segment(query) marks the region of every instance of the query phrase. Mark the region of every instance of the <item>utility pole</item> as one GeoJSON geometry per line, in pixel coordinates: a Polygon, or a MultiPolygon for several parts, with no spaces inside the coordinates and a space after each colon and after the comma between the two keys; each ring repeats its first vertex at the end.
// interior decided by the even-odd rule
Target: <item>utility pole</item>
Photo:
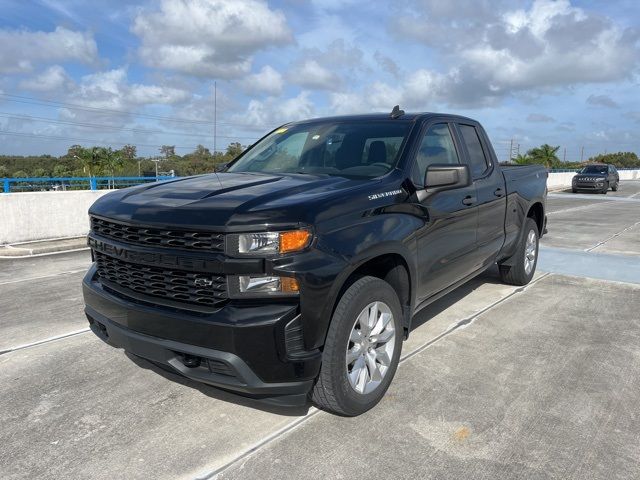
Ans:
{"type": "Polygon", "coordinates": [[[513,144],[514,142],[513,137],[510,141],[509,156],[508,161],[511,161],[513,157],[513,144]]]}
{"type": "Polygon", "coordinates": [[[563,162],[566,162],[566,147],[564,147],[563,152],[563,162]]]}
{"type": "Polygon", "coordinates": [[[213,153],[214,163],[215,161],[217,149],[217,81],[214,81],[214,146],[213,153]]]}
{"type": "Polygon", "coordinates": [[[584,152],[584,146],[582,146],[581,149],[580,161],[581,163],[583,162],[584,152]]]}

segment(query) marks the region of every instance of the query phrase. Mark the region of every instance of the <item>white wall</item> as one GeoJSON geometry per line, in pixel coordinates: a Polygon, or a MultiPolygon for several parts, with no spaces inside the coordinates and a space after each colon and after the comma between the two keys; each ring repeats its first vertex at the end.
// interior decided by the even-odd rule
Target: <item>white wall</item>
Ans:
{"type": "MultiPolygon", "coordinates": [[[[87,211],[93,202],[101,196],[108,193],[108,189],[98,191],[36,192],[0,194],[0,244],[4,244],[46,239],[82,236],[87,234],[89,227],[87,211]]],[[[575,173],[549,173],[548,184],[549,190],[571,186],[571,180],[575,173]]],[[[640,180],[640,169],[638,170],[624,170],[619,172],[621,181],[628,180],[640,180]]]]}
{"type": "MultiPolygon", "coordinates": [[[[548,178],[547,185],[549,190],[560,187],[570,187],[572,178],[577,173],[573,172],[565,172],[561,173],[550,173],[548,178]]],[[[636,170],[619,170],[620,181],[629,180],[636,180],[640,179],[640,169],[636,170]]]]}
{"type": "Polygon", "coordinates": [[[101,196],[109,192],[107,190],[94,191],[38,192],[32,192],[0,194],[0,244],[12,243],[54,238],[62,238],[87,235],[89,228],[89,222],[87,212],[92,203],[101,196]]]}

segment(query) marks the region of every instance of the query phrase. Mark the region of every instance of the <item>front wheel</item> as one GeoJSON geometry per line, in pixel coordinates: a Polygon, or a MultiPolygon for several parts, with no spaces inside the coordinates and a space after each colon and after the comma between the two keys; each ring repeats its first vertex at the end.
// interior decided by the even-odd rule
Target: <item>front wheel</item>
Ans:
{"type": "Polygon", "coordinates": [[[521,286],[528,284],[533,277],[536,270],[539,247],[539,236],[537,224],[532,218],[527,218],[524,227],[523,233],[516,251],[513,256],[509,260],[512,265],[500,265],[499,270],[502,281],[509,284],[521,286]]]}
{"type": "Polygon", "coordinates": [[[605,182],[604,187],[601,193],[606,195],[609,189],[609,182],[605,182]]]}
{"type": "Polygon", "coordinates": [[[325,343],[320,373],[311,393],[311,400],[320,408],[343,416],[355,416],[363,413],[375,406],[383,397],[392,380],[398,365],[401,351],[403,329],[401,320],[402,312],[397,294],[389,284],[379,278],[366,276],[353,283],[342,295],[334,312],[325,343]]]}
{"type": "Polygon", "coordinates": [[[619,182],[616,181],[612,186],[611,188],[614,192],[618,191],[619,186],[619,182]]]}

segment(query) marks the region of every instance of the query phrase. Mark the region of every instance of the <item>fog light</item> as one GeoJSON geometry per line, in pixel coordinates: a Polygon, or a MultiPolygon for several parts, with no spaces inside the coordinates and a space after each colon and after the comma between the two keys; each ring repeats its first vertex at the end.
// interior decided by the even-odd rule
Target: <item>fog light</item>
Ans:
{"type": "Polygon", "coordinates": [[[260,295],[295,294],[299,293],[299,285],[297,280],[292,277],[268,276],[257,276],[243,275],[238,277],[238,289],[240,294],[249,295],[255,294],[260,295]]]}

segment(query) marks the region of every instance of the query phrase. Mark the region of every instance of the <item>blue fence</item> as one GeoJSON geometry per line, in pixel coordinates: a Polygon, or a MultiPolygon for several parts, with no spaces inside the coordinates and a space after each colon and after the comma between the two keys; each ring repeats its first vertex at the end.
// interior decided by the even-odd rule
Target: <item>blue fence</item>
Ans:
{"type": "Polygon", "coordinates": [[[153,182],[175,178],[170,176],[160,176],[156,177],[43,177],[21,178],[1,178],[4,193],[43,191],[95,190],[114,189],[123,188],[140,184],[153,182]]]}

